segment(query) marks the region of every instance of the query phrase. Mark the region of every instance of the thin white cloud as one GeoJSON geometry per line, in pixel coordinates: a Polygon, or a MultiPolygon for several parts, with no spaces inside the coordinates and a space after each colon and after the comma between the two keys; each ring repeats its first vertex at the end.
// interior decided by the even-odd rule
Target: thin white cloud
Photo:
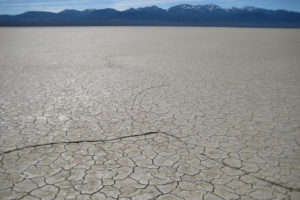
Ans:
{"type": "Polygon", "coordinates": [[[54,11],[56,12],[69,8],[80,10],[91,8],[114,8],[119,10],[123,10],[127,9],[131,7],[137,8],[138,7],[142,7],[156,5],[160,7],[167,8],[173,5],[185,3],[196,4],[204,4],[215,3],[217,4],[221,2],[240,2],[245,0],[60,0],[62,1],[56,0],[0,0],[0,14],[12,14],[21,13],[27,11],[35,10],[54,11]]]}
{"type": "Polygon", "coordinates": [[[15,2],[9,3],[1,3],[0,5],[3,6],[37,6],[52,5],[58,5],[63,4],[63,5],[71,3],[68,1],[52,1],[50,2],[27,2],[29,3],[21,2],[17,2],[13,3],[15,2]]]}
{"type": "Polygon", "coordinates": [[[83,10],[89,8],[105,8],[111,6],[108,4],[119,0],[60,0],[62,1],[56,0],[0,0],[0,14],[17,14],[22,13],[26,11],[34,11],[38,10],[45,11],[57,12],[66,9],[70,9],[70,8],[79,10],[83,10]]]}

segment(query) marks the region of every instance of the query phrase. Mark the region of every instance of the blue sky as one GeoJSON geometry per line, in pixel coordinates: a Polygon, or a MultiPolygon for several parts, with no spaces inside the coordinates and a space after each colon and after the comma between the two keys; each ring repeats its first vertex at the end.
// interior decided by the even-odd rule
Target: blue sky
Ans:
{"type": "Polygon", "coordinates": [[[136,8],[137,7],[156,5],[163,8],[167,8],[174,5],[185,3],[197,5],[208,4],[216,4],[222,7],[228,8],[233,7],[237,7],[252,6],[271,9],[284,9],[289,10],[296,11],[300,12],[300,0],[188,0],[184,1],[176,0],[0,0],[0,14],[17,14],[22,13],[26,11],[33,11],[40,10],[47,11],[58,12],[65,9],[76,9],[81,10],[91,8],[114,8],[119,10],[123,10],[132,7],[136,8]]]}

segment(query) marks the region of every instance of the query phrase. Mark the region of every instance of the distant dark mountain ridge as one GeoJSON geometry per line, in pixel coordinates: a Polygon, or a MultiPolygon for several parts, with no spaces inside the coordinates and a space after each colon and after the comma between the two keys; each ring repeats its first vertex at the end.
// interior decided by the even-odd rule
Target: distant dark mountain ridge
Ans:
{"type": "Polygon", "coordinates": [[[38,11],[34,11],[26,12],[22,14],[13,16],[9,15],[0,15],[0,26],[111,26],[115,25],[122,26],[203,26],[219,26],[242,27],[285,27],[300,28],[300,13],[283,10],[271,10],[253,7],[235,8],[225,9],[213,4],[209,5],[196,5],[182,4],[167,9],[163,9],[156,6],[133,9],[133,8],[123,11],[118,11],[114,9],[89,9],[81,11],[68,9],[57,13],[38,11]]]}

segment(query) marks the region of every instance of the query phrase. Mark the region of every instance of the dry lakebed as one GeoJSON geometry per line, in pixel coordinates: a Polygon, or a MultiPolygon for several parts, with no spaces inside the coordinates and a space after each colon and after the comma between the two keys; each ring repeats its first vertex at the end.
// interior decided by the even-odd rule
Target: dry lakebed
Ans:
{"type": "Polygon", "coordinates": [[[123,199],[141,200],[150,199],[168,200],[187,199],[207,200],[230,199],[252,200],[257,199],[275,199],[300,200],[300,29],[213,28],[195,27],[45,27],[29,28],[0,28],[0,199],[75,199],[80,200],[123,199]]]}

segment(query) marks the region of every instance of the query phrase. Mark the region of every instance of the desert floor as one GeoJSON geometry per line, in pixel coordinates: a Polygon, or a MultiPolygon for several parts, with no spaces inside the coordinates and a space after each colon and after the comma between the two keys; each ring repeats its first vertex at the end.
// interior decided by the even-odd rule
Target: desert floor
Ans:
{"type": "Polygon", "coordinates": [[[0,199],[173,199],[300,199],[300,29],[250,29],[228,28],[134,27],[53,27],[49,28],[0,28],[0,199]]]}

